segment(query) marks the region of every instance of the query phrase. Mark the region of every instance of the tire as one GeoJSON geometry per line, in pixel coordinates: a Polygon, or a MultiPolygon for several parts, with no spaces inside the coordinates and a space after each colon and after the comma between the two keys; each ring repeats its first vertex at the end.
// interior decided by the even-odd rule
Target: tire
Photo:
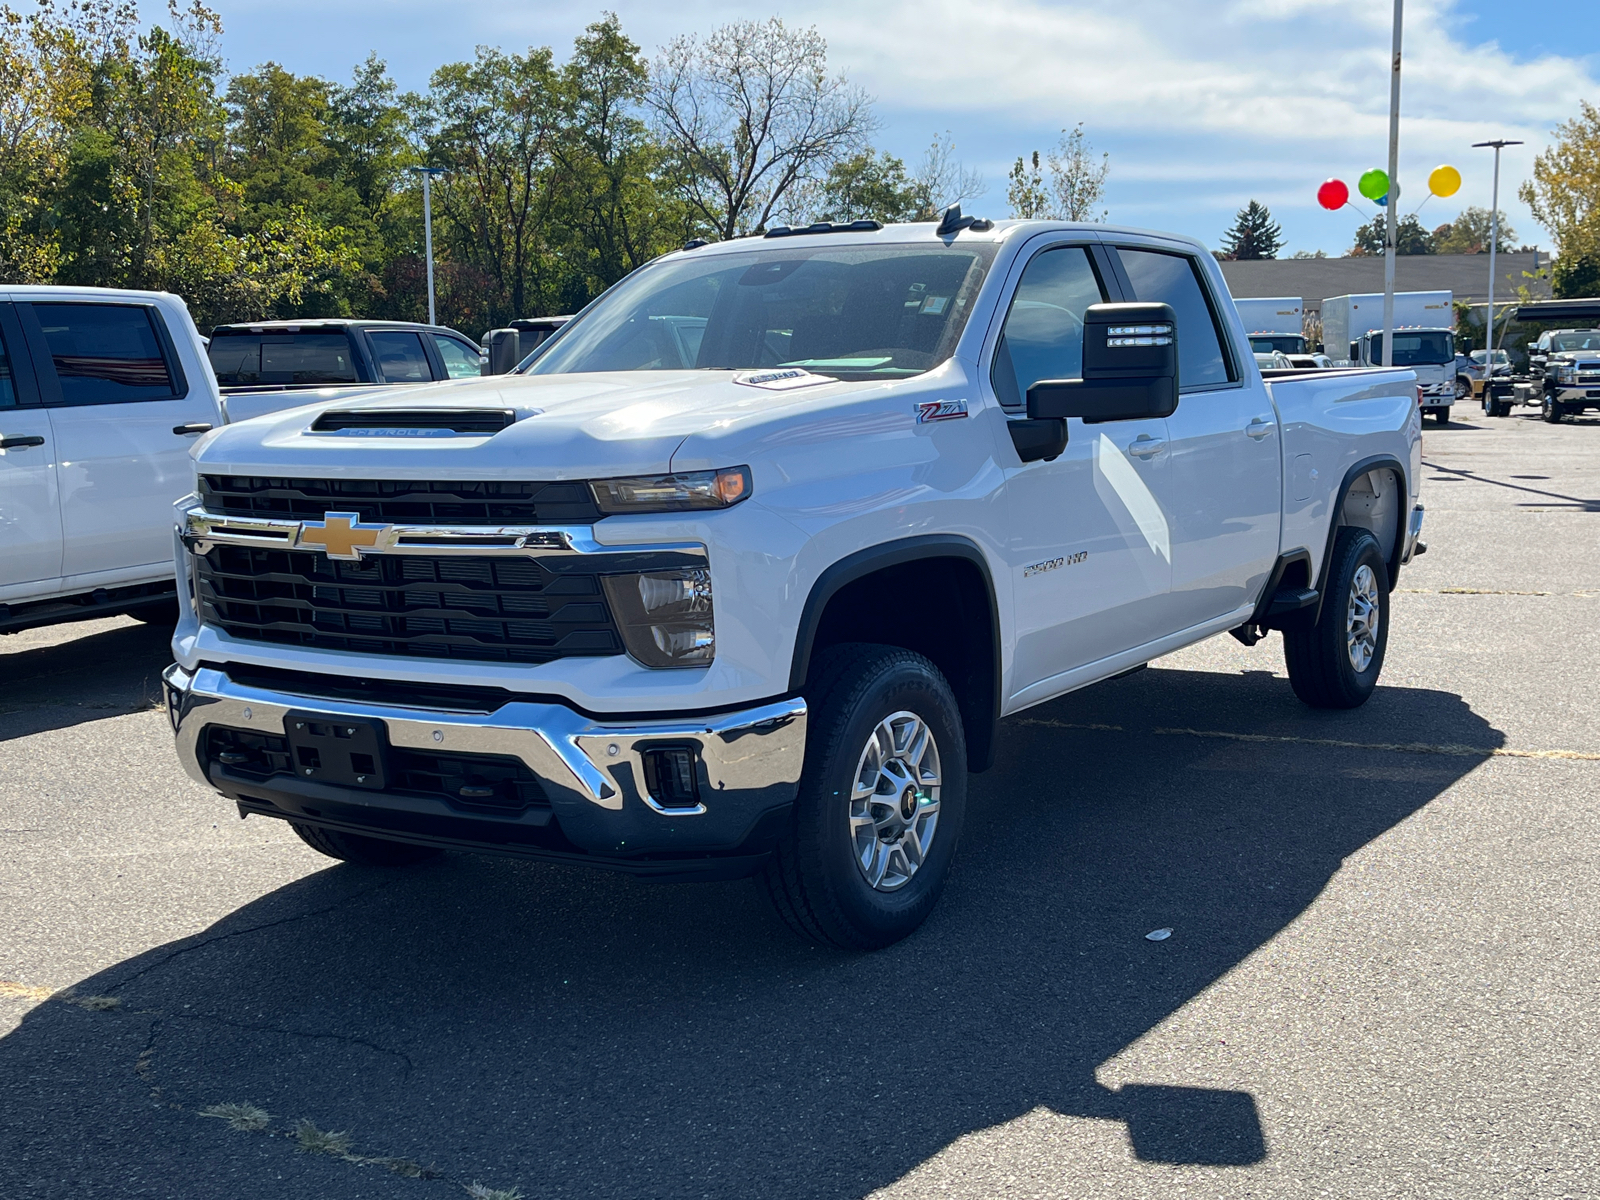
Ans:
{"type": "Polygon", "coordinates": [[[1562,405],[1547,393],[1542,401],[1541,417],[1544,422],[1551,424],[1557,424],[1561,423],[1564,413],[1562,405]]]}
{"type": "Polygon", "coordinates": [[[428,847],[292,823],[293,830],[308,846],[331,858],[364,865],[384,867],[408,866],[437,857],[442,851],[428,847]]]}
{"type": "Polygon", "coordinates": [[[1284,631],[1284,650],[1291,684],[1297,697],[1312,708],[1350,709],[1365,703],[1375,688],[1384,662],[1389,624],[1389,588],[1386,562],[1376,539],[1367,529],[1343,528],[1337,534],[1327,575],[1327,587],[1318,621],[1284,631]]]}
{"type": "Polygon", "coordinates": [[[1471,382],[1467,378],[1458,376],[1455,382],[1455,397],[1457,401],[1466,401],[1471,399],[1471,382]]]}
{"type": "Polygon", "coordinates": [[[156,603],[127,610],[127,615],[143,623],[164,626],[175,626],[179,619],[179,608],[176,598],[170,598],[156,603]]]}
{"type": "Polygon", "coordinates": [[[1434,408],[1433,413],[1436,423],[1441,426],[1448,426],[1450,417],[1450,407],[1434,408]]]}
{"type": "Polygon", "coordinates": [[[931,661],[906,649],[857,643],[828,649],[814,662],[806,693],[809,710],[805,768],[789,824],[757,881],[782,919],[799,935],[814,942],[850,950],[875,950],[901,940],[919,927],[936,905],[959,839],[964,816],[968,761],[958,706],[949,684],[931,661]],[[916,752],[923,732],[930,736],[920,753],[916,752]],[[857,786],[864,774],[871,784],[857,786]]]}

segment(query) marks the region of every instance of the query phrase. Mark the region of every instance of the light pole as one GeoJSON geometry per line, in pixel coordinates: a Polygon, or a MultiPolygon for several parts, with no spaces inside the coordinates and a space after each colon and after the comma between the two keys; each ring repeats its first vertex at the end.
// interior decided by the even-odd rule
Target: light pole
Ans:
{"type": "Polygon", "coordinates": [[[431,226],[431,178],[447,174],[443,168],[420,166],[413,166],[409,169],[422,177],[425,221],[425,239],[428,300],[428,320],[430,325],[437,324],[436,318],[433,249],[431,226]]]}
{"type": "Polygon", "coordinates": [[[1491,212],[1491,233],[1489,253],[1489,282],[1488,286],[1485,349],[1485,381],[1492,379],[1494,365],[1493,310],[1496,275],[1496,259],[1498,236],[1498,181],[1501,150],[1507,146],[1524,144],[1520,141],[1506,140],[1493,140],[1474,144],[1473,148],[1493,147],[1494,151],[1494,161],[1491,212]]]}
{"type": "Polygon", "coordinates": [[[1386,199],[1385,284],[1383,312],[1384,326],[1382,366],[1393,366],[1395,268],[1396,264],[1399,187],[1398,178],[1398,156],[1403,0],[1394,0],[1392,46],[1388,157],[1388,193],[1386,199]]]}

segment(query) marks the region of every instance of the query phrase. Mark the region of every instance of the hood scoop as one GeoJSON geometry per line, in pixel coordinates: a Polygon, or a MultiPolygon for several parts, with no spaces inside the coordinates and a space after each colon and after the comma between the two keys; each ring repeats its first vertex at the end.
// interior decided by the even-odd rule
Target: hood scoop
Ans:
{"type": "Polygon", "coordinates": [[[336,436],[387,438],[431,438],[465,436],[490,437],[513,424],[518,417],[512,409],[382,409],[341,409],[326,411],[317,418],[308,432],[336,436]]]}

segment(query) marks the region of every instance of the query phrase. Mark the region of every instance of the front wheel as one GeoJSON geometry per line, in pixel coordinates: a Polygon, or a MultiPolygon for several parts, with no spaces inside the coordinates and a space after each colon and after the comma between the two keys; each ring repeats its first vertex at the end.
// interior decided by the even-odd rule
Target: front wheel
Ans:
{"type": "Polygon", "coordinates": [[[805,769],[789,825],[758,881],[782,919],[797,933],[816,942],[853,950],[878,949],[906,937],[924,921],[939,898],[964,818],[967,760],[959,709],[947,680],[930,660],[908,650],[875,644],[831,647],[814,663],[806,693],[809,711],[805,769]]]}
{"type": "Polygon", "coordinates": [[[1544,398],[1541,416],[1546,423],[1557,424],[1561,422],[1564,415],[1563,406],[1548,394],[1544,398]]]}
{"type": "Polygon", "coordinates": [[[1317,621],[1289,629],[1284,633],[1284,651],[1292,688],[1303,702],[1316,708],[1353,708],[1365,703],[1375,689],[1385,656],[1389,621],[1389,593],[1387,567],[1376,537],[1365,529],[1346,528],[1339,530],[1327,576],[1327,587],[1317,621]]]}
{"type": "Polygon", "coordinates": [[[1433,413],[1436,423],[1441,426],[1449,425],[1450,409],[1447,407],[1433,409],[1433,413]]]}

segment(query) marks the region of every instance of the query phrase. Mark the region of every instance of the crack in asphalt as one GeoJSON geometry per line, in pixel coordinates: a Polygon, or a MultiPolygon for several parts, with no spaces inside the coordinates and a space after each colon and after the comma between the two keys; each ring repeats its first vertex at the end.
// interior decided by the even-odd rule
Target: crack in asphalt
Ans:
{"type": "Polygon", "coordinates": [[[394,885],[394,881],[386,881],[361,890],[318,909],[291,915],[244,929],[210,935],[194,935],[202,939],[176,949],[154,962],[148,964],[125,978],[107,986],[105,994],[111,994],[183,956],[213,944],[264,931],[295,922],[328,914],[354,901],[394,885]]]}
{"type": "Polygon", "coordinates": [[[158,1010],[133,1010],[154,1017],[155,1021],[147,1048],[153,1053],[157,1030],[163,1022],[192,1021],[216,1024],[252,1032],[276,1033],[284,1036],[311,1039],[331,1040],[360,1047],[397,1058],[404,1064],[407,1075],[416,1067],[413,1061],[405,1052],[381,1045],[353,1035],[331,1032],[319,1032],[295,1029],[270,1023],[249,1023],[211,1014],[175,1013],[158,1010]]]}

